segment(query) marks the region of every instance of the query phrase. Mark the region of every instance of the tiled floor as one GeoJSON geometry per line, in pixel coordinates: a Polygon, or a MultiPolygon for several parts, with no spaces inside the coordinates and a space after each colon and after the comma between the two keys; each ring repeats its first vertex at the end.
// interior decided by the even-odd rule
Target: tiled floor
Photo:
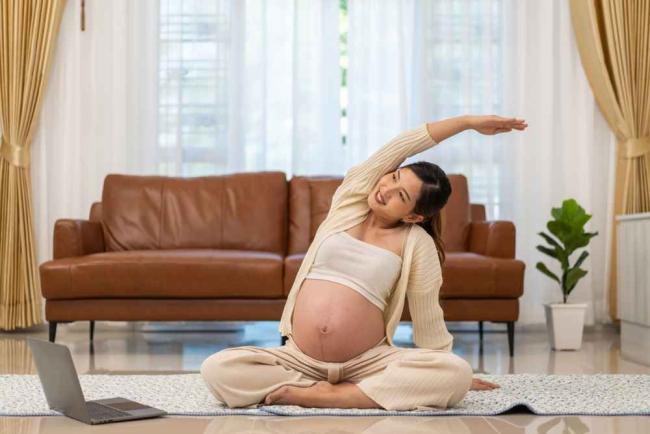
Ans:
{"type": "MultiPolygon", "coordinates": [[[[167,417],[153,420],[128,422],[91,427],[64,417],[0,418],[0,433],[79,433],[83,432],[148,433],[180,432],[184,434],[203,433],[329,432],[346,433],[360,432],[389,433],[423,432],[482,433],[645,433],[650,432],[650,416],[625,416],[619,417],[587,416],[541,417],[526,412],[489,417],[267,417],[232,416],[228,417],[167,417]]],[[[209,355],[225,347],[242,345],[279,346],[277,322],[246,323],[239,330],[223,332],[146,332],[133,330],[133,325],[127,327],[99,322],[95,334],[95,343],[91,352],[85,323],[60,325],[57,342],[69,345],[78,373],[85,374],[179,373],[198,370],[201,362],[209,355]]],[[[551,351],[543,325],[515,329],[515,357],[509,358],[504,324],[485,323],[483,351],[480,350],[476,323],[449,323],[448,327],[455,337],[454,352],[469,361],[475,372],[494,374],[519,373],[619,373],[650,374],[650,368],[621,358],[618,332],[613,326],[586,328],[582,348],[578,351],[551,351]]],[[[0,333],[0,374],[24,374],[36,372],[28,349],[23,338],[27,336],[47,339],[46,329],[42,325],[28,332],[0,333]]],[[[395,341],[398,346],[410,346],[410,327],[403,325],[396,330],[395,341]]]]}

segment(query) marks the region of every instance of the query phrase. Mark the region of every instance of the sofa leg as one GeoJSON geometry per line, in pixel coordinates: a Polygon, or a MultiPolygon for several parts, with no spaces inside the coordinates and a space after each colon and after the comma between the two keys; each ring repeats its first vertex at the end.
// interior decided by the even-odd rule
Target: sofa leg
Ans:
{"type": "Polygon", "coordinates": [[[91,320],[90,323],[90,331],[89,329],[90,335],[90,340],[92,343],[94,339],[94,335],[95,321],[91,320]]]}
{"type": "Polygon", "coordinates": [[[514,353],[514,321],[508,321],[507,324],[508,341],[509,347],[509,353],[510,357],[513,357],[514,353]]]}
{"type": "Polygon", "coordinates": [[[49,342],[55,342],[56,333],[57,327],[57,322],[55,321],[50,321],[49,324],[49,342]]]}
{"type": "Polygon", "coordinates": [[[288,337],[286,336],[282,336],[281,339],[281,345],[285,345],[288,339],[288,337]]]}
{"type": "Polygon", "coordinates": [[[481,348],[483,345],[483,321],[479,321],[479,344],[481,348]]]}

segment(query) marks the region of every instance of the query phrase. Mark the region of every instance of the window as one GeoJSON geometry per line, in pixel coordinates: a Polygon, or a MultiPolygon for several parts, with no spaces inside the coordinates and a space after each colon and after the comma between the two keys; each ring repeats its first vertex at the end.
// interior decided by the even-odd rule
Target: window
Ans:
{"type": "MultiPolygon", "coordinates": [[[[224,0],[207,1],[193,0],[160,0],[160,17],[158,169],[160,174],[195,176],[228,172],[228,85],[231,81],[230,73],[231,27],[232,2],[224,0]]],[[[499,113],[502,106],[502,16],[503,0],[441,0],[421,4],[420,14],[426,16],[421,33],[426,45],[422,81],[414,84],[415,92],[429,98],[420,104],[432,117],[440,119],[462,113],[499,113]]],[[[471,201],[485,204],[488,218],[499,218],[500,194],[505,181],[495,143],[486,146],[489,138],[465,135],[448,140],[460,143],[439,151],[443,167],[447,173],[463,173],[470,179],[471,201]]],[[[340,107],[341,144],[345,147],[348,131],[348,0],[339,0],[340,107]]],[[[276,152],[291,152],[288,147],[276,152]]]]}
{"type": "Polygon", "coordinates": [[[183,176],[198,176],[206,174],[222,173],[226,170],[225,151],[225,140],[228,122],[227,98],[229,38],[229,2],[220,0],[212,1],[196,1],[160,0],[159,78],[158,127],[158,170],[160,174],[171,174],[183,176]]]}
{"type": "MultiPolygon", "coordinates": [[[[426,75],[433,78],[427,80],[427,94],[435,96],[432,105],[436,118],[441,119],[462,113],[477,114],[501,114],[503,105],[503,55],[502,50],[503,0],[448,0],[429,3],[432,10],[425,10],[431,17],[424,32],[427,46],[431,48],[432,55],[424,58],[426,75]]],[[[436,150],[442,158],[441,167],[448,173],[462,173],[468,178],[471,202],[486,205],[486,219],[500,219],[501,193],[507,181],[501,154],[501,137],[465,133],[449,138],[444,149],[436,150]]]]}

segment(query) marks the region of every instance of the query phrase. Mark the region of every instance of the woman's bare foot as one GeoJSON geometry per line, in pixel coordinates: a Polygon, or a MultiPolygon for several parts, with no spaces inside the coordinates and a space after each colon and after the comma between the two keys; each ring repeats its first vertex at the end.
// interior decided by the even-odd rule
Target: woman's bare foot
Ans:
{"type": "Polygon", "coordinates": [[[266,405],[277,404],[298,405],[306,407],[316,407],[315,403],[322,403],[333,390],[333,385],[326,381],[320,381],[309,387],[287,386],[283,386],[268,394],[264,401],[266,405]]]}
{"type": "Polygon", "coordinates": [[[326,381],[320,381],[309,387],[283,386],[270,393],[266,396],[264,401],[266,405],[278,404],[297,405],[305,407],[348,408],[383,408],[367,396],[354,383],[342,382],[334,385],[326,381]]]}

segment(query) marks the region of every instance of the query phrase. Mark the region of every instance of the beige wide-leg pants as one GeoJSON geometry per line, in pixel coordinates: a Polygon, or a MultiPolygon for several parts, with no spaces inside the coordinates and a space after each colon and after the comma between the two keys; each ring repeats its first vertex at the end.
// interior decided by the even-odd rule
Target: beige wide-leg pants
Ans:
{"type": "Polygon", "coordinates": [[[320,361],[302,353],[290,334],[285,346],[266,348],[251,346],[243,346],[224,349],[207,358],[201,365],[201,374],[214,396],[229,407],[259,407],[269,393],[284,385],[308,387],[319,381],[327,381],[331,383],[348,382],[355,384],[369,397],[387,410],[404,410],[442,408],[452,407],[464,398],[471,385],[473,371],[468,362],[451,352],[419,348],[405,348],[388,345],[385,337],[372,348],[350,360],[340,363],[320,361]]]}

